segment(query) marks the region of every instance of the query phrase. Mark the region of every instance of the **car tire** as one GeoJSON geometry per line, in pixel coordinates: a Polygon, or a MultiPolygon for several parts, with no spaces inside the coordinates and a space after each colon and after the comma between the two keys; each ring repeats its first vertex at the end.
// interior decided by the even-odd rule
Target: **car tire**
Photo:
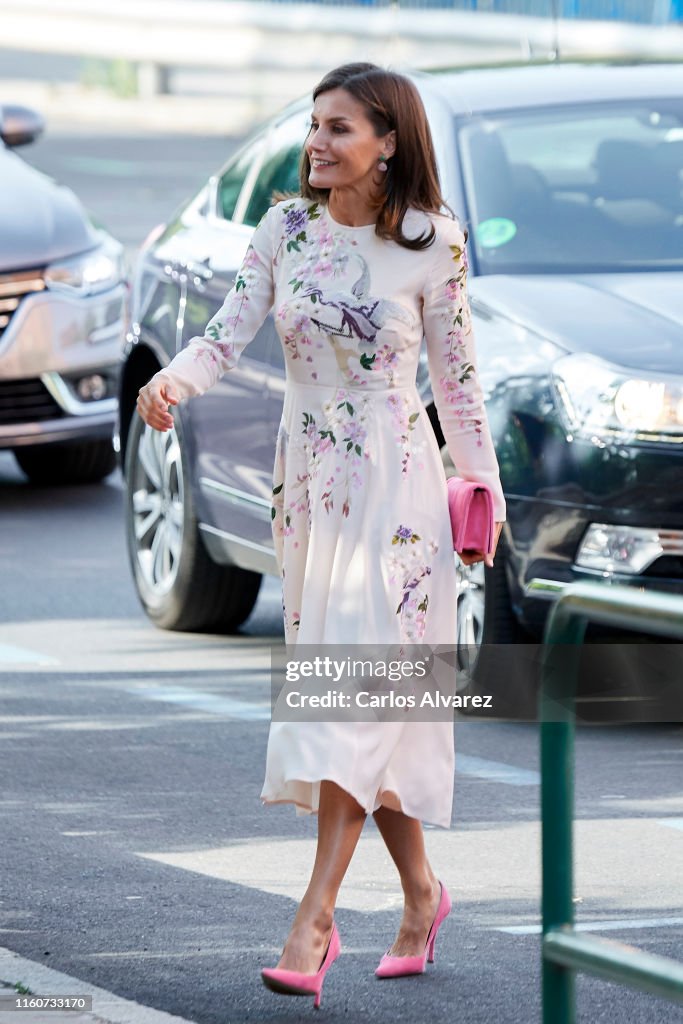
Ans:
{"type": "Polygon", "coordinates": [[[183,444],[180,420],[176,414],[174,427],[164,433],[151,429],[135,412],[131,421],[125,460],[126,498],[126,530],[129,561],[138,595],[146,614],[159,627],[175,631],[231,633],[244,622],[254,608],[262,579],[262,575],[236,567],[218,565],[208,555],[198,527],[187,457],[183,444]]]}
{"type": "Polygon", "coordinates": [[[465,567],[456,556],[456,566],[458,574],[458,606],[456,684],[458,694],[469,699],[459,709],[465,714],[520,719],[535,719],[537,715],[539,645],[520,625],[512,607],[507,577],[508,547],[503,533],[501,533],[492,569],[481,563],[465,567]],[[471,698],[482,698],[472,705],[471,698]],[[489,706],[482,700],[490,696],[489,706]]]}
{"type": "Polygon", "coordinates": [[[14,449],[14,456],[20,467],[33,483],[51,485],[97,483],[110,474],[116,467],[116,455],[110,438],[92,441],[63,443],[25,447],[14,449]]]}

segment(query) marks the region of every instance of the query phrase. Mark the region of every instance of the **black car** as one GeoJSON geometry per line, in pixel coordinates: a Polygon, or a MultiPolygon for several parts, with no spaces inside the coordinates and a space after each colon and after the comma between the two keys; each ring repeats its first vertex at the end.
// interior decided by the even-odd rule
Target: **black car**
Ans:
{"type": "MultiPolygon", "coordinates": [[[[683,581],[683,64],[585,64],[575,63],[453,71],[414,75],[432,126],[446,199],[469,229],[470,291],[480,371],[507,501],[508,516],[493,569],[459,567],[458,639],[463,651],[480,650],[473,688],[494,645],[540,638],[550,604],[569,582],[588,579],[682,593],[683,581]]],[[[307,130],[310,100],[295,104],[255,135],[143,249],[137,266],[131,326],[122,376],[120,442],[127,478],[130,558],[141,600],[154,621],[170,629],[235,629],[252,610],[262,573],[277,571],[270,534],[271,468],[284,386],[284,353],[269,320],[233,370],[201,401],[189,401],[176,413],[176,429],[163,436],[145,428],[135,413],[137,390],[193,335],[201,334],[229,288],[253,229],[276,192],[296,191],[298,159],[307,130]]],[[[418,385],[447,462],[424,359],[418,385]]]]}

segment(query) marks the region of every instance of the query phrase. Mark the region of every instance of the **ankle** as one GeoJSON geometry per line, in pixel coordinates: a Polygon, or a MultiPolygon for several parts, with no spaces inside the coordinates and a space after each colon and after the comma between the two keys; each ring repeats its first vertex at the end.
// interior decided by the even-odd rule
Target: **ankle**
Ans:
{"type": "Polygon", "coordinates": [[[308,912],[304,909],[300,908],[292,925],[292,932],[303,931],[313,931],[324,935],[330,932],[332,928],[334,919],[334,909],[318,908],[312,912],[308,912]]]}
{"type": "Polygon", "coordinates": [[[410,883],[403,885],[404,899],[406,907],[413,908],[422,908],[433,901],[436,893],[439,888],[439,882],[430,867],[424,874],[410,880],[410,883]]]}

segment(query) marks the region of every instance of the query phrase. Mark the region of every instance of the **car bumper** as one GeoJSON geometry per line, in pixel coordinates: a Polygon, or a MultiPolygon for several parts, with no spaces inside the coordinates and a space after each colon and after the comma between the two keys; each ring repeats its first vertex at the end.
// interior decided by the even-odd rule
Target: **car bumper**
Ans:
{"type": "Polygon", "coordinates": [[[91,296],[73,296],[48,290],[25,295],[0,337],[0,449],[32,445],[112,438],[116,421],[118,378],[125,331],[127,287],[122,283],[104,292],[91,296]],[[103,398],[85,400],[81,397],[83,378],[99,378],[103,398]]]}
{"type": "Polygon", "coordinates": [[[16,424],[9,426],[0,426],[0,449],[14,448],[31,445],[42,445],[51,443],[83,441],[112,438],[115,421],[115,412],[93,412],[85,416],[60,418],[34,423],[16,424]]]}
{"type": "Polygon", "coordinates": [[[623,574],[612,574],[607,580],[602,573],[577,572],[571,582],[539,578],[535,578],[526,583],[524,589],[524,598],[534,601],[554,602],[571,586],[575,583],[584,582],[601,582],[606,586],[617,584],[645,591],[650,590],[676,594],[683,594],[683,582],[679,579],[655,579],[623,574]]]}
{"type": "MultiPolygon", "coordinates": [[[[573,565],[562,573],[563,579],[538,577],[534,577],[525,582],[522,592],[520,609],[522,622],[537,636],[542,632],[551,607],[572,585],[583,582],[600,583],[607,587],[613,585],[626,586],[642,592],[657,592],[678,595],[683,594],[683,580],[680,576],[650,575],[613,572],[609,573],[587,569],[573,565]]],[[[683,530],[680,537],[683,541],[683,530]]]]}
{"type": "Polygon", "coordinates": [[[45,372],[55,372],[68,375],[106,364],[114,364],[120,359],[125,333],[127,286],[122,283],[101,293],[90,296],[74,296],[45,290],[24,297],[0,336],[0,381],[33,378],[45,372]]]}

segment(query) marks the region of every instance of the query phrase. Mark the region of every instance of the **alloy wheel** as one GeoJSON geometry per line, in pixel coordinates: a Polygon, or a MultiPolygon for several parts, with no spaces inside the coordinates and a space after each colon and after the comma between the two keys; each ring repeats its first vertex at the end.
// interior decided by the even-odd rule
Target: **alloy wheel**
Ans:
{"type": "Polygon", "coordinates": [[[141,435],[131,483],[132,491],[132,509],[135,555],[144,584],[157,596],[167,593],[172,587],[176,578],[182,549],[184,514],[184,484],[180,445],[175,427],[163,433],[146,425],[141,435]]]}
{"type": "Polygon", "coordinates": [[[485,601],[485,569],[483,561],[468,567],[455,555],[457,583],[457,618],[456,631],[458,668],[470,674],[474,669],[482,640],[484,627],[485,601]]]}

